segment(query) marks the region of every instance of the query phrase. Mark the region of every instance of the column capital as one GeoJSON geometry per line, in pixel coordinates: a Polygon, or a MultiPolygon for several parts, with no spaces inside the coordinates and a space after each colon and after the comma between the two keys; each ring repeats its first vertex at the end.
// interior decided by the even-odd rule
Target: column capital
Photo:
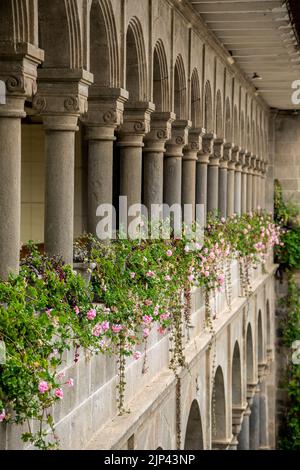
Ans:
{"type": "Polygon", "coordinates": [[[191,121],[187,120],[174,120],[172,127],[171,137],[166,143],[168,147],[165,156],[168,157],[183,157],[183,149],[188,143],[188,132],[192,125],[191,121]]]}
{"type": "Polygon", "coordinates": [[[213,149],[214,139],[216,138],[216,134],[212,133],[205,133],[203,137],[202,138],[202,149],[200,150],[200,154],[201,153],[208,156],[208,157],[213,153],[213,149]]]}
{"type": "Polygon", "coordinates": [[[202,147],[202,138],[205,134],[205,129],[201,128],[193,128],[189,130],[188,137],[188,143],[186,147],[184,149],[184,157],[183,155],[184,160],[193,160],[197,161],[198,160],[197,155],[200,151],[202,147]]]}
{"type": "Polygon", "coordinates": [[[87,109],[87,104],[88,90],[93,80],[93,75],[82,69],[71,70],[67,69],[46,69],[38,69],[38,91],[33,100],[33,107],[37,113],[43,116],[44,120],[55,123],[55,118],[66,116],[72,116],[77,118],[82,114],[86,113],[87,109]]]}
{"type": "Polygon", "coordinates": [[[171,138],[171,134],[172,124],[176,119],[176,115],[171,112],[160,112],[154,111],[151,115],[151,125],[150,132],[146,135],[144,140],[145,144],[144,152],[165,152],[165,144],[167,140],[171,138]]]}
{"type": "Polygon", "coordinates": [[[127,146],[133,147],[135,146],[139,147],[143,147],[143,141],[145,134],[150,133],[150,123],[151,115],[155,109],[155,105],[151,102],[132,102],[128,101],[125,106],[123,123],[118,132],[119,132],[120,141],[118,142],[118,146],[122,147],[127,146]]]}
{"type": "Polygon", "coordinates": [[[224,139],[219,138],[215,138],[213,144],[213,152],[210,156],[209,161],[209,166],[219,166],[220,160],[222,159],[223,155],[223,151],[224,139]]]}
{"type": "Polygon", "coordinates": [[[127,91],[121,88],[110,88],[94,85],[89,88],[88,105],[88,112],[83,116],[82,120],[86,127],[87,128],[86,139],[91,140],[106,140],[110,135],[113,140],[114,130],[123,123],[124,105],[127,100],[129,95],[127,91]]]}
{"type": "Polygon", "coordinates": [[[258,364],[258,376],[260,383],[263,380],[266,374],[267,370],[267,362],[262,362],[258,364]]]}
{"type": "Polygon", "coordinates": [[[256,392],[257,384],[258,386],[257,382],[247,383],[247,388],[246,395],[249,406],[251,406],[253,401],[254,396],[256,392]]]}
{"type": "Polygon", "coordinates": [[[232,430],[234,435],[236,436],[240,433],[242,425],[244,414],[249,404],[245,403],[237,406],[238,405],[233,406],[232,411],[232,430]]]}
{"type": "Polygon", "coordinates": [[[28,43],[19,43],[15,45],[11,45],[0,43],[0,79],[5,85],[5,102],[0,105],[0,116],[7,117],[25,117],[24,108],[24,103],[26,99],[31,100],[36,92],[37,86],[36,82],[37,78],[37,67],[44,61],[44,52],[40,49],[28,43]]]}

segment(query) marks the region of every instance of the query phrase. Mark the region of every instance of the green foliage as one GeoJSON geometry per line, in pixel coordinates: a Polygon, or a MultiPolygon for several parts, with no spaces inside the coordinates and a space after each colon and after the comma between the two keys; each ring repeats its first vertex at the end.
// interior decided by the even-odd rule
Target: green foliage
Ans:
{"type": "Polygon", "coordinates": [[[275,252],[277,261],[280,265],[280,269],[287,271],[288,277],[288,293],[281,301],[281,305],[285,310],[285,316],[282,322],[283,340],[283,344],[290,349],[291,353],[290,361],[286,373],[286,379],[285,386],[288,397],[287,407],[280,435],[279,444],[280,448],[284,450],[300,450],[300,364],[294,364],[292,360],[293,348],[294,341],[300,341],[300,290],[298,286],[294,275],[294,271],[300,269],[300,238],[299,209],[291,203],[285,203],[283,199],[281,186],[279,182],[275,180],[275,198],[274,213],[275,219],[284,229],[281,236],[282,246],[277,246],[275,252]]]}
{"type": "Polygon", "coordinates": [[[0,421],[28,423],[29,431],[23,435],[23,439],[42,449],[56,448],[58,444],[52,416],[53,404],[63,398],[62,394],[70,383],[65,383],[61,371],[65,365],[65,354],[67,350],[74,350],[74,363],[78,362],[79,351],[84,350],[92,353],[115,354],[118,358],[119,382],[118,387],[119,411],[124,413],[125,358],[132,355],[137,361],[141,355],[140,347],[144,348],[146,362],[147,339],[152,328],[157,328],[159,334],[170,333],[171,353],[170,366],[176,375],[179,368],[185,365],[183,341],[184,327],[189,328],[190,300],[192,286],[202,286],[206,292],[224,287],[228,260],[246,258],[254,265],[263,262],[270,249],[279,242],[279,231],[268,214],[260,213],[233,217],[226,221],[213,216],[210,220],[201,245],[191,238],[150,239],[130,240],[119,238],[106,244],[88,235],[76,242],[76,259],[95,263],[91,284],[88,289],[81,277],[59,259],[39,255],[35,247],[31,246],[29,255],[22,261],[19,275],[10,277],[9,281],[0,283],[0,340],[5,342],[7,353],[7,362],[0,366],[0,421]],[[31,428],[32,420],[38,422],[38,427],[31,428]],[[49,427],[53,433],[54,439],[50,440],[49,427]]]}

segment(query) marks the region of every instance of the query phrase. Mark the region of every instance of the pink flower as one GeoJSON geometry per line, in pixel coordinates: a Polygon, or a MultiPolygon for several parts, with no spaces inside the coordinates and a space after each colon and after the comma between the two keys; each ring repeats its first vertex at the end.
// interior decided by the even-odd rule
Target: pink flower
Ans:
{"type": "Polygon", "coordinates": [[[165,281],[171,281],[171,277],[168,275],[167,274],[164,278],[165,281]]]}
{"type": "Polygon", "coordinates": [[[66,382],[66,386],[67,384],[70,388],[74,386],[74,380],[73,378],[69,378],[66,382]]]}
{"type": "Polygon", "coordinates": [[[44,393],[48,391],[49,390],[49,386],[47,382],[45,381],[41,381],[38,386],[38,388],[39,392],[43,394],[44,393]]]}
{"type": "Polygon", "coordinates": [[[135,272],[131,272],[130,275],[131,278],[134,279],[136,275],[136,273],[135,272]]]}
{"type": "Polygon", "coordinates": [[[172,250],[168,249],[170,250],[167,250],[166,255],[169,257],[171,257],[173,253],[172,250]]]}
{"type": "Polygon", "coordinates": [[[64,393],[62,389],[61,388],[57,388],[54,393],[57,398],[62,399],[64,398],[64,393]]]}
{"type": "Polygon", "coordinates": [[[161,326],[157,329],[157,332],[162,335],[165,334],[166,330],[166,329],[161,326]]]}
{"type": "Polygon", "coordinates": [[[188,253],[190,250],[189,246],[187,244],[184,249],[184,251],[188,253]]]}
{"type": "Polygon", "coordinates": [[[144,304],[147,306],[151,306],[153,302],[151,301],[153,300],[147,299],[144,301],[144,304]]]}
{"type": "Polygon", "coordinates": [[[0,423],[3,422],[6,416],[6,413],[4,409],[3,409],[1,413],[0,414],[0,423]]]}
{"type": "Polygon", "coordinates": [[[221,219],[222,224],[223,222],[224,224],[226,220],[223,216],[221,219]]]}
{"type": "Polygon", "coordinates": [[[75,306],[74,309],[75,314],[77,315],[81,312],[80,311],[78,306],[75,306]]]}
{"type": "Polygon", "coordinates": [[[110,325],[108,321],[104,321],[101,326],[102,326],[102,330],[105,332],[109,330],[110,325]]]}
{"type": "Polygon", "coordinates": [[[142,318],[144,323],[146,324],[150,324],[152,321],[152,317],[148,315],[144,315],[142,318]]]}
{"type": "Polygon", "coordinates": [[[209,277],[209,271],[205,271],[204,275],[206,276],[204,277],[209,277]]]}
{"type": "Polygon", "coordinates": [[[64,378],[65,376],[65,371],[61,371],[63,372],[58,373],[57,378],[60,380],[64,378]]]}
{"type": "Polygon", "coordinates": [[[160,319],[163,321],[163,320],[167,320],[170,316],[170,314],[171,313],[168,312],[164,313],[160,315],[160,319]]]}
{"type": "Polygon", "coordinates": [[[102,332],[102,327],[100,323],[99,323],[94,326],[96,327],[94,327],[92,332],[93,336],[98,337],[99,337],[102,332]]]}
{"type": "Polygon", "coordinates": [[[193,282],[194,279],[194,275],[192,274],[191,273],[188,277],[189,282],[193,282]]]}
{"type": "Polygon", "coordinates": [[[146,274],[146,276],[151,278],[155,276],[155,273],[152,271],[148,271],[146,274]]]}
{"type": "Polygon", "coordinates": [[[223,274],[220,274],[218,277],[218,282],[222,285],[224,284],[225,280],[225,278],[223,274]]]}
{"type": "Polygon", "coordinates": [[[87,316],[88,320],[93,320],[96,316],[96,311],[95,309],[91,309],[93,310],[89,310],[87,313],[87,316]]]}
{"type": "Polygon", "coordinates": [[[150,335],[150,329],[148,328],[144,328],[143,331],[143,337],[146,338],[150,335]]]}
{"type": "Polygon", "coordinates": [[[46,316],[47,314],[48,318],[51,318],[51,311],[52,313],[53,309],[46,309],[46,316]]]}
{"type": "Polygon", "coordinates": [[[135,351],[133,355],[134,359],[137,360],[141,358],[142,354],[140,351],[135,351]]]}
{"type": "Polygon", "coordinates": [[[123,328],[123,326],[121,325],[113,325],[112,327],[112,331],[115,333],[119,333],[123,328]]]}

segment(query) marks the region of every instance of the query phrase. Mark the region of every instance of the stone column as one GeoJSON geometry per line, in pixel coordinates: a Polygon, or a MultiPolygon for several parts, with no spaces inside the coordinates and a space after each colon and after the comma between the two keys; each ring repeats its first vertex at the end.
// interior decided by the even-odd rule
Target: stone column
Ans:
{"type": "Polygon", "coordinates": [[[260,428],[259,445],[259,449],[262,450],[266,450],[270,448],[269,446],[268,437],[268,408],[266,388],[266,382],[263,380],[260,385],[261,391],[259,398],[260,402],[259,404],[260,412],[260,428]]]}
{"type": "Polygon", "coordinates": [[[224,139],[215,139],[214,142],[213,154],[210,157],[208,167],[208,180],[207,184],[208,186],[207,205],[207,209],[208,213],[210,212],[214,212],[218,210],[218,205],[219,183],[219,163],[222,158],[223,154],[223,147],[224,139]]]}
{"type": "Polygon", "coordinates": [[[175,120],[172,127],[172,132],[171,139],[166,144],[166,152],[164,162],[164,201],[169,207],[175,204],[181,205],[182,179],[182,164],[183,148],[188,142],[188,131],[191,126],[191,122],[186,120],[175,120]]]}
{"type": "Polygon", "coordinates": [[[228,163],[228,167],[227,180],[228,178],[227,187],[227,214],[229,217],[234,214],[234,202],[235,174],[235,170],[236,162],[233,158],[232,152],[231,154],[231,158],[228,163]]]}
{"type": "Polygon", "coordinates": [[[24,105],[25,99],[31,99],[36,89],[36,82],[37,66],[43,61],[43,52],[31,45],[20,43],[14,46],[6,44],[4,53],[0,53],[0,80],[4,82],[6,92],[5,103],[0,104],[0,173],[1,177],[0,190],[0,279],[7,279],[10,272],[17,275],[19,268],[20,238],[21,198],[21,118],[25,118],[24,105]]]}
{"type": "Polygon", "coordinates": [[[125,105],[124,122],[120,129],[118,145],[120,148],[120,196],[126,196],[128,208],[134,204],[141,204],[142,178],[142,152],[144,145],[143,141],[144,137],[150,130],[150,117],[155,108],[153,104],[148,102],[129,102],[125,105]]]}
{"type": "Polygon", "coordinates": [[[218,204],[220,215],[221,217],[226,218],[227,214],[227,178],[228,162],[226,159],[222,158],[220,161],[219,172],[219,197],[218,204]]]}
{"type": "Polygon", "coordinates": [[[209,158],[213,151],[213,146],[214,134],[204,134],[202,141],[202,148],[198,154],[198,159],[196,167],[196,204],[203,205],[204,207],[204,223],[206,223],[207,207],[207,178],[209,158]]]}
{"type": "Polygon", "coordinates": [[[256,156],[252,156],[252,209],[254,212],[257,208],[257,160],[256,156]]]}
{"type": "Polygon", "coordinates": [[[240,450],[249,450],[250,448],[250,422],[249,424],[251,412],[250,407],[247,407],[247,408],[244,413],[243,418],[241,429],[241,430],[238,437],[238,445],[237,449],[240,450]]]}
{"type": "Polygon", "coordinates": [[[245,155],[246,151],[245,150],[241,150],[240,155],[240,160],[242,164],[241,183],[241,213],[243,214],[247,212],[247,179],[248,167],[246,164],[246,159],[245,155]]]}
{"type": "Polygon", "coordinates": [[[88,87],[92,81],[92,75],[84,70],[56,70],[40,69],[38,92],[34,100],[34,108],[39,111],[43,118],[45,133],[45,148],[46,164],[45,187],[45,251],[51,256],[61,256],[64,262],[72,264],[73,260],[74,202],[74,170],[75,148],[75,133],[77,129],[78,117],[87,111],[87,103],[88,87]]]}
{"type": "Polygon", "coordinates": [[[98,207],[102,204],[107,204],[112,205],[113,195],[113,143],[115,139],[115,129],[122,123],[123,117],[124,104],[128,97],[128,92],[124,90],[109,88],[105,89],[92,86],[89,95],[88,108],[88,112],[84,121],[86,126],[86,133],[85,138],[88,142],[88,232],[96,235],[96,228],[99,217],[96,215],[98,207]]]}
{"type": "Polygon", "coordinates": [[[251,158],[252,154],[251,153],[247,153],[246,156],[246,160],[248,169],[247,178],[247,212],[250,212],[252,209],[252,192],[253,188],[252,187],[252,183],[253,169],[251,165],[251,158]]]}
{"type": "Polygon", "coordinates": [[[143,182],[143,188],[144,192],[143,197],[144,203],[150,211],[152,204],[163,204],[163,172],[165,148],[165,142],[171,138],[171,128],[176,116],[174,113],[160,112],[154,112],[151,116],[151,130],[149,134],[147,134],[144,140],[145,146],[143,152],[144,175],[143,182]]]}
{"type": "Polygon", "coordinates": [[[262,162],[261,165],[261,205],[262,209],[265,209],[266,205],[265,197],[266,191],[265,192],[266,188],[266,166],[267,166],[265,162],[262,162]]]}
{"type": "Polygon", "coordinates": [[[250,424],[249,428],[250,430],[250,450],[258,450],[259,446],[260,428],[260,390],[259,385],[256,389],[255,394],[253,398],[253,402],[251,407],[250,424]]]}
{"type": "Polygon", "coordinates": [[[242,168],[242,163],[240,154],[240,150],[237,155],[237,159],[235,169],[235,184],[234,182],[235,188],[234,212],[238,215],[241,215],[241,196],[242,190],[241,186],[242,168]]]}
{"type": "MultiPolygon", "coordinates": [[[[198,153],[202,146],[202,138],[204,134],[204,129],[200,128],[198,129],[194,128],[189,131],[188,141],[188,145],[183,149],[182,172],[182,206],[187,205],[191,206],[191,213],[192,221],[195,220],[196,190],[196,169],[198,158],[198,153]]],[[[185,222],[192,222],[189,219],[185,222]]]]}

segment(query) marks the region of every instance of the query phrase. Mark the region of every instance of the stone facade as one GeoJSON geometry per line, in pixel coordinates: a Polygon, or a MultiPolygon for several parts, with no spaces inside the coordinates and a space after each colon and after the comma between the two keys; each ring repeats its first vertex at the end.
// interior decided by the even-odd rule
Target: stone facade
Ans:
{"type": "MultiPolygon", "coordinates": [[[[177,203],[204,204],[206,211],[219,209],[224,216],[264,207],[271,197],[272,185],[265,185],[268,162],[269,109],[237,67],[233,65],[216,39],[183,2],[175,0],[51,0],[30,1],[16,0],[13,7],[19,12],[16,16],[9,1],[0,2],[0,17],[5,19],[0,25],[0,81],[6,85],[6,102],[0,105],[0,276],[6,278],[10,272],[18,272],[20,242],[26,243],[30,237],[44,244],[47,253],[61,255],[65,261],[72,263],[72,239],[86,230],[96,233],[95,207],[100,204],[115,201],[119,195],[128,196],[128,203],[177,203]]],[[[210,346],[211,335],[204,329],[204,309],[202,292],[195,292],[193,298],[192,329],[187,333],[186,352],[190,370],[183,370],[177,382],[168,367],[169,341],[167,336],[159,340],[154,333],[149,342],[148,373],[143,375],[140,364],[127,363],[127,404],[132,413],[122,417],[117,416],[115,359],[83,358],[74,370],[72,352],[66,357],[67,373],[77,378],[78,387],[53,411],[62,448],[117,448],[152,449],[271,448],[275,447],[274,420],[273,315],[274,311],[273,266],[270,261],[265,272],[253,272],[253,293],[248,303],[240,293],[237,264],[232,266],[234,285],[232,310],[226,307],[225,296],[220,294],[211,300],[217,314],[214,322],[216,341],[210,346]]],[[[20,429],[3,425],[0,429],[0,448],[20,448],[20,429]]]]}

